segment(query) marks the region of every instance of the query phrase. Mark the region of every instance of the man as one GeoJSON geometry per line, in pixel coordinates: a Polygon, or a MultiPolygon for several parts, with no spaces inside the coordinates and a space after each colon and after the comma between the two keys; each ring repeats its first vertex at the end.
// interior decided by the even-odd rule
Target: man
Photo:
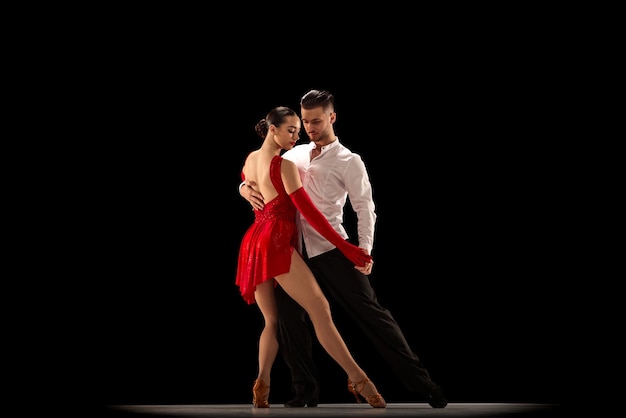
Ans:
{"type": "MultiPolygon", "coordinates": [[[[373,245],[376,216],[369,176],[361,157],[343,146],[334,132],[336,117],[334,109],[334,96],[328,91],[310,90],[300,100],[302,124],[311,143],[299,145],[284,153],[283,158],[293,161],[298,168],[304,188],[314,203],[340,235],[347,239],[348,235],[342,223],[344,208],[348,197],[357,217],[358,245],[370,255],[373,245]]],[[[368,277],[372,270],[373,260],[362,267],[356,267],[334,246],[313,229],[299,213],[298,226],[301,237],[298,248],[329,298],[343,307],[366,335],[408,390],[424,397],[433,408],[443,408],[448,404],[439,385],[433,382],[426,368],[410,347],[399,326],[388,310],[380,305],[368,277]]],[[[318,372],[312,357],[312,335],[303,309],[277,286],[276,291],[279,315],[281,352],[291,371],[295,398],[285,403],[285,407],[317,407],[319,389],[318,372]]],[[[240,185],[240,193],[256,210],[264,206],[263,196],[245,182],[240,185]]]]}

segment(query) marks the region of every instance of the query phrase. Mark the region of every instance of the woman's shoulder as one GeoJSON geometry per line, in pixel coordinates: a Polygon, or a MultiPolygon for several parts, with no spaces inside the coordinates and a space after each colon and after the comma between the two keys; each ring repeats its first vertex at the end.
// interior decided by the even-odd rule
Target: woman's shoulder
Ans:
{"type": "Polygon", "coordinates": [[[291,161],[280,156],[280,161],[281,165],[281,169],[286,170],[292,170],[297,167],[296,166],[295,163],[291,161]]]}
{"type": "Polygon", "coordinates": [[[257,158],[257,157],[259,154],[260,150],[256,149],[258,150],[250,151],[246,157],[246,161],[257,158]]]}
{"type": "Polygon", "coordinates": [[[299,179],[299,175],[297,167],[295,163],[287,159],[280,157],[280,170],[282,175],[285,176],[289,177],[298,176],[299,179]]]}

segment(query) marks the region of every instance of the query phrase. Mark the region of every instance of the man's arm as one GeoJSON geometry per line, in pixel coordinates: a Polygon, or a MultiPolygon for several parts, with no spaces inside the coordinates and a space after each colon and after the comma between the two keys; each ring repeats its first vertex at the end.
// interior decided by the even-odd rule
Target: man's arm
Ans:
{"type": "Polygon", "coordinates": [[[254,210],[255,209],[260,210],[264,208],[264,199],[262,194],[253,188],[257,184],[253,181],[243,181],[239,186],[239,194],[250,203],[254,210]]]}
{"type": "MultiPolygon", "coordinates": [[[[348,171],[351,175],[345,180],[346,189],[353,209],[357,217],[357,231],[359,246],[365,249],[367,253],[371,255],[374,241],[374,229],[377,216],[375,210],[375,206],[372,194],[372,189],[368,174],[364,164],[360,156],[354,153],[354,157],[351,161],[351,165],[348,171]]],[[[373,259],[363,267],[355,267],[362,273],[366,275],[371,274],[374,262],[373,259]]]]}

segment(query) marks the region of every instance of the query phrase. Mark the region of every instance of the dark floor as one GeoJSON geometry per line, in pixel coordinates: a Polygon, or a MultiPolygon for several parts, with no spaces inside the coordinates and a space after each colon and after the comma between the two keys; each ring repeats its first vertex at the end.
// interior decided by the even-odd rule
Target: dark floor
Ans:
{"type": "Polygon", "coordinates": [[[361,417],[368,416],[405,417],[485,417],[489,418],[502,417],[520,418],[525,417],[555,417],[566,416],[560,405],[550,404],[511,403],[450,403],[445,409],[435,409],[424,403],[396,403],[390,404],[385,409],[375,409],[366,404],[321,404],[316,408],[285,408],[281,405],[274,405],[266,409],[255,408],[250,405],[234,404],[212,405],[116,405],[103,408],[103,416],[120,417],[219,417],[241,417],[264,416],[283,417],[292,416],[300,418],[317,417],[361,417]]]}

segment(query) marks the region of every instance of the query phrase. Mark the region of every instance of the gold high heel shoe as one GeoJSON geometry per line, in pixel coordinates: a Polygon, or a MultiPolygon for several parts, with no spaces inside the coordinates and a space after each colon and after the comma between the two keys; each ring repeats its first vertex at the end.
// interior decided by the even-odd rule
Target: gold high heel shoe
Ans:
{"type": "Polygon", "coordinates": [[[256,379],[253,386],[253,405],[257,408],[269,408],[270,406],[268,400],[270,388],[262,379],[256,379]]]}
{"type": "Polygon", "coordinates": [[[355,395],[355,397],[358,403],[362,403],[358,395],[361,395],[368,403],[368,404],[374,408],[384,408],[387,406],[386,402],[380,393],[374,394],[376,395],[366,396],[361,393],[365,386],[370,381],[369,377],[363,380],[355,383],[348,380],[348,390],[355,395]]]}

